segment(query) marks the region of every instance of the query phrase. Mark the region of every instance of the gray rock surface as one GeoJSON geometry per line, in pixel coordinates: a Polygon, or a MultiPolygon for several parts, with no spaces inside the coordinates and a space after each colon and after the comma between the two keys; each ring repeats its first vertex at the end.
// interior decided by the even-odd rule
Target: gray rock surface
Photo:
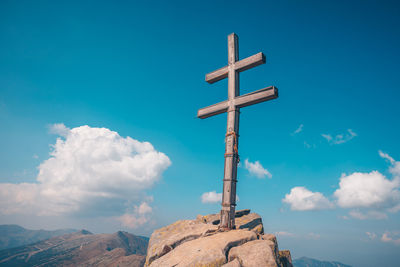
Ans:
{"type": "Polygon", "coordinates": [[[261,217],[255,213],[250,213],[250,210],[241,210],[236,212],[235,217],[236,230],[222,231],[218,229],[219,220],[219,214],[202,215],[198,215],[195,220],[178,221],[168,226],[159,229],[153,232],[150,239],[147,254],[145,266],[153,267],[172,266],[181,267],[185,266],[208,267],[214,266],[235,267],[243,266],[274,267],[292,267],[290,253],[289,251],[279,251],[277,241],[275,236],[271,234],[264,234],[263,226],[261,217]]]}

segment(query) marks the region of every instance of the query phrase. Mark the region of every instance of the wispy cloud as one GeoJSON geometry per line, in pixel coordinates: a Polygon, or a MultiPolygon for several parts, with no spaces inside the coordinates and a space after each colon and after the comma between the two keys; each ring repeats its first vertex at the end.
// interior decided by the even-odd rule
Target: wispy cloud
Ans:
{"type": "Polygon", "coordinates": [[[382,236],[381,239],[382,242],[391,243],[395,244],[396,245],[400,245],[400,233],[399,231],[393,232],[386,231],[382,236]]]}
{"type": "Polygon", "coordinates": [[[295,235],[295,234],[290,232],[284,231],[277,231],[279,232],[275,232],[275,235],[283,237],[294,237],[295,235]]]}
{"type": "Polygon", "coordinates": [[[373,240],[378,236],[373,232],[366,232],[366,236],[367,235],[369,239],[373,240]]]}
{"type": "Polygon", "coordinates": [[[254,163],[248,161],[248,159],[246,159],[245,162],[245,168],[248,170],[250,174],[255,176],[258,178],[266,178],[264,177],[272,178],[272,174],[266,169],[261,165],[259,161],[255,161],[254,163]]]}
{"type": "Polygon", "coordinates": [[[400,161],[396,161],[389,155],[388,154],[381,151],[379,151],[379,155],[383,158],[388,160],[389,161],[391,165],[389,169],[389,172],[398,179],[400,179],[400,161]]]}
{"type": "MultiPolygon", "coordinates": [[[[215,191],[209,191],[211,192],[206,192],[202,194],[201,199],[202,203],[209,204],[221,203],[222,201],[222,193],[218,193],[215,191]]],[[[238,195],[236,195],[236,201],[239,202],[240,200],[238,195]]]]}
{"type": "Polygon", "coordinates": [[[307,236],[308,239],[312,239],[316,240],[320,239],[321,235],[316,233],[310,232],[312,233],[308,233],[307,236]]]}
{"type": "Polygon", "coordinates": [[[291,232],[285,231],[278,231],[274,233],[274,234],[280,238],[298,238],[302,240],[306,239],[310,240],[317,240],[321,238],[321,235],[317,233],[311,232],[310,233],[296,234],[291,232]]]}
{"type": "Polygon", "coordinates": [[[293,132],[292,131],[291,135],[295,135],[303,131],[303,129],[304,125],[302,124],[300,124],[297,129],[293,132]]]}
{"type": "Polygon", "coordinates": [[[310,144],[306,141],[304,141],[304,147],[308,149],[312,148],[316,148],[316,145],[314,144],[310,144]]]}
{"type": "Polygon", "coordinates": [[[394,165],[396,161],[388,154],[383,152],[380,150],[378,152],[380,156],[381,157],[388,160],[392,165],[394,165]]]}
{"type": "Polygon", "coordinates": [[[51,134],[55,134],[63,137],[67,137],[67,136],[70,132],[71,129],[67,128],[63,123],[56,123],[48,126],[49,130],[49,131],[51,134]]]}
{"type": "Polygon", "coordinates": [[[371,219],[380,220],[386,219],[389,217],[383,212],[374,210],[370,210],[365,212],[362,212],[358,210],[351,210],[349,213],[350,216],[356,219],[363,220],[371,219]]]}
{"type": "Polygon", "coordinates": [[[349,130],[348,128],[347,133],[341,134],[339,134],[333,137],[331,134],[322,134],[320,135],[328,141],[328,143],[336,145],[339,144],[346,143],[358,135],[353,131],[350,128],[349,130]]]}

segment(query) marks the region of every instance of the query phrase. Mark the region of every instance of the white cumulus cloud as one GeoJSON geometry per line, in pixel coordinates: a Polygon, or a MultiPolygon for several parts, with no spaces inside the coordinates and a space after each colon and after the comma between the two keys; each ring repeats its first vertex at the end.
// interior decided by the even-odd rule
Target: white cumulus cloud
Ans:
{"type": "Polygon", "coordinates": [[[371,219],[377,219],[379,220],[388,218],[387,212],[395,213],[400,210],[400,163],[386,153],[379,151],[379,155],[390,162],[389,172],[392,174],[393,178],[389,179],[384,175],[377,171],[372,171],[368,173],[355,172],[349,175],[344,175],[340,178],[339,187],[334,193],[335,198],[336,197],[338,206],[345,208],[353,208],[349,213],[351,217],[362,220],[371,219]]]}
{"type": "Polygon", "coordinates": [[[358,135],[353,131],[350,129],[348,129],[346,134],[339,134],[333,137],[332,135],[328,134],[321,134],[321,136],[327,140],[330,144],[339,144],[346,143],[358,135]]]}
{"type": "MultiPolygon", "coordinates": [[[[144,194],[143,190],[149,188],[160,179],[162,174],[171,163],[168,157],[164,154],[155,150],[149,142],[141,142],[129,137],[121,137],[117,132],[104,128],[98,128],[83,126],[69,129],[62,124],[56,124],[50,127],[51,131],[61,136],[54,145],[49,158],[40,164],[36,183],[0,184],[0,213],[6,214],[17,213],[44,215],[53,215],[78,212],[102,212],[106,210],[116,212],[128,201],[133,202],[138,202],[142,199],[144,194]]],[[[140,206],[139,210],[143,212],[150,211],[150,207],[140,206]]]]}
{"type": "Polygon", "coordinates": [[[222,199],[222,193],[216,193],[216,191],[212,191],[210,192],[206,192],[202,194],[201,199],[202,203],[221,203],[222,199]]]}
{"type": "MultiPolygon", "coordinates": [[[[371,219],[380,220],[388,219],[388,213],[395,213],[400,211],[400,162],[396,160],[386,153],[379,151],[379,155],[390,163],[389,172],[393,175],[391,180],[378,171],[372,171],[368,173],[356,172],[349,175],[343,174],[339,181],[339,188],[334,191],[333,196],[337,200],[335,202],[336,206],[341,208],[350,209],[348,216],[340,216],[340,218],[346,219],[353,218],[361,220],[367,220],[371,219]]],[[[322,195],[320,192],[312,192],[304,187],[294,187],[285,197],[282,201],[290,205],[291,209],[300,211],[333,208],[335,205],[322,195]]]]}
{"type": "Polygon", "coordinates": [[[264,177],[272,178],[272,174],[266,169],[261,165],[259,161],[255,161],[254,163],[248,161],[248,159],[246,159],[245,162],[245,167],[249,172],[250,174],[255,176],[259,178],[266,178],[264,177]]]}
{"type": "Polygon", "coordinates": [[[340,207],[347,208],[356,208],[360,207],[369,208],[374,208],[393,207],[400,199],[400,192],[398,189],[399,184],[398,180],[390,180],[376,170],[369,173],[364,173],[356,172],[350,175],[340,177],[339,189],[334,192],[334,196],[337,198],[337,202],[340,207]]]}
{"type": "Polygon", "coordinates": [[[282,201],[290,205],[291,210],[303,211],[316,210],[328,209],[333,208],[334,205],[325,197],[324,197],[322,193],[318,192],[313,192],[304,187],[295,187],[291,189],[290,193],[285,195],[285,197],[282,201]]]}

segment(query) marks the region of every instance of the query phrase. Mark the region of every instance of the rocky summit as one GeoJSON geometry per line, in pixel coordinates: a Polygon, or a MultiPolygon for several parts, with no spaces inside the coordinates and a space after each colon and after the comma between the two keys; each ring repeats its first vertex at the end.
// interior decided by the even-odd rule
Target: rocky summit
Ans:
{"type": "Polygon", "coordinates": [[[222,231],[218,230],[219,218],[219,214],[214,214],[203,216],[199,215],[195,220],[182,220],[154,231],[150,238],[147,253],[145,266],[150,267],[168,267],[172,266],[179,267],[187,266],[206,267],[220,266],[229,267],[293,267],[290,252],[289,250],[279,251],[277,241],[275,236],[271,234],[264,234],[264,230],[261,217],[255,213],[251,213],[248,209],[235,212],[235,218],[236,230],[222,231]]]}

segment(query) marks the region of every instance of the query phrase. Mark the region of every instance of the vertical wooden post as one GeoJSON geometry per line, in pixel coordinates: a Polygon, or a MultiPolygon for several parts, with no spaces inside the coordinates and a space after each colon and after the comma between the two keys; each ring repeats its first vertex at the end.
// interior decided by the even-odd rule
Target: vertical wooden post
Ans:
{"type": "Polygon", "coordinates": [[[227,112],[227,128],[226,139],[225,158],[222,203],[220,227],[224,229],[235,229],[235,217],[236,195],[237,171],[238,157],[239,118],[240,108],[235,106],[233,101],[235,97],[240,95],[239,84],[239,74],[235,69],[235,62],[238,61],[238,39],[237,35],[233,33],[228,36],[228,96],[229,106],[227,112]]]}
{"type": "Polygon", "coordinates": [[[244,71],[265,63],[265,56],[261,52],[246,58],[239,61],[238,48],[238,36],[233,33],[228,36],[228,65],[222,68],[216,70],[206,75],[206,81],[210,84],[226,78],[228,78],[228,100],[198,110],[197,116],[202,119],[212,116],[227,112],[227,129],[226,138],[223,187],[222,206],[220,214],[220,228],[228,230],[235,229],[236,183],[237,185],[237,167],[239,159],[238,151],[239,123],[240,108],[266,101],[274,99],[278,97],[278,91],[276,87],[272,86],[240,96],[239,83],[239,72],[244,71]]]}

